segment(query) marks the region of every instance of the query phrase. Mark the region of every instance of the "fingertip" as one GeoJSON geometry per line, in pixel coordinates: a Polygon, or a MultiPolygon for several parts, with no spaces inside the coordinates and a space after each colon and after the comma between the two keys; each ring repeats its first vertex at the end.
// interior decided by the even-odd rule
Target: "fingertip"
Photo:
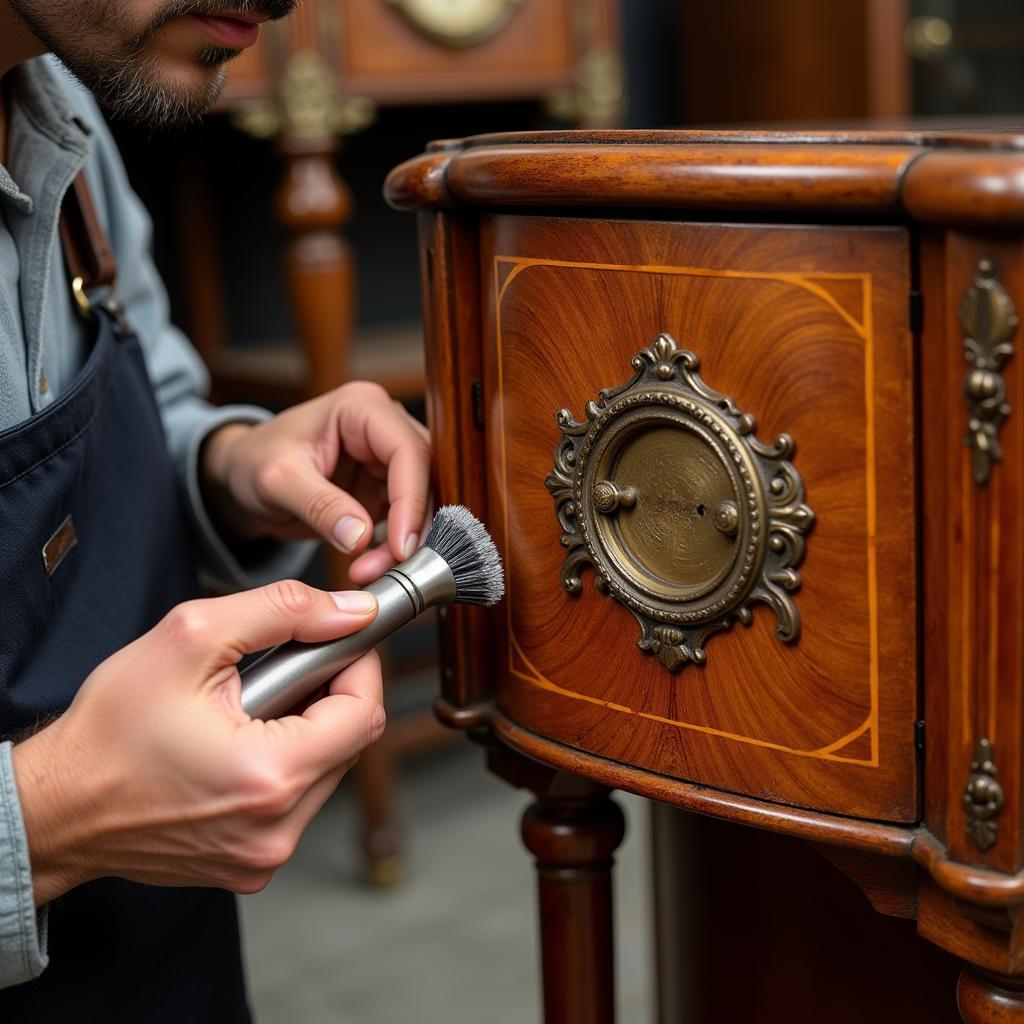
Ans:
{"type": "Polygon", "coordinates": [[[342,695],[349,696],[356,694],[377,699],[377,703],[382,703],[382,669],[379,655],[376,650],[371,650],[347,667],[329,683],[329,694],[333,696],[342,695]]]}
{"type": "Polygon", "coordinates": [[[349,575],[352,581],[359,585],[364,585],[377,579],[385,573],[395,564],[396,560],[388,547],[383,546],[365,552],[349,566],[349,575]]]}
{"type": "Polygon", "coordinates": [[[352,554],[369,533],[369,524],[364,520],[358,517],[350,515],[344,515],[335,525],[332,531],[332,538],[336,546],[345,554],[352,554]]]}

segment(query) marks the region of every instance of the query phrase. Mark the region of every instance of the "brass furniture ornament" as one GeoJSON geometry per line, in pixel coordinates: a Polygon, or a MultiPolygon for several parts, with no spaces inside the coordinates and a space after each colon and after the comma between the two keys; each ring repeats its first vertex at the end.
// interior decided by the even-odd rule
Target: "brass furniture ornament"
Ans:
{"type": "Polygon", "coordinates": [[[815,515],[805,503],[803,481],[789,460],[795,446],[789,436],[781,433],[770,446],[756,440],[756,419],[700,379],[698,355],[678,347],[671,335],[663,333],[633,358],[634,378],[620,387],[602,390],[597,401],[587,402],[585,421],[577,422],[566,408],[555,415],[563,436],[556,448],[554,469],[544,482],[553,497],[567,552],[562,571],[562,587],[571,594],[581,593],[580,570],[589,564],[597,571],[596,585],[629,608],[643,629],[637,645],[673,672],[686,663],[704,664],[706,638],[738,621],[748,626],[754,601],[769,604],[778,615],[777,637],[791,643],[799,638],[800,618],[791,595],[801,584],[796,568],[804,557],[806,535],[815,515]]]}
{"type": "Polygon", "coordinates": [[[995,462],[1002,459],[1002,450],[998,437],[999,428],[1011,410],[1005,399],[1005,382],[1000,372],[1003,364],[1015,351],[1009,340],[1019,324],[1011,299],[995,277],[994,265],[990,259],[980,259],[975,280],[962,301],[958,313],[964,336],[965,355],[972,368],[964,379],[963,390],[969,413],[968,430],[964,440],[972,449],[972,476],[979,486],[987,483],[995,462]]]}
{"type": "Polygon", "coordinates": [[[990,849],[996,841],[998,827],[996,819],[1004,801],[1003,791],[996,779],[997,771],[994,763],[991,745],[986,737],[977,741],[971,766],[971,774],[964,793],[964,800],[968,816],[966,831],[976,846],[984,852],[990,849]]]}
{"type": "Polygon", "coordinates": [[[414,28],[428,38],[443,45],[455,48],[467,47],[483,41],[498,31],[524,0],[387,0],[391,5],[400,11],[414,28]]]}

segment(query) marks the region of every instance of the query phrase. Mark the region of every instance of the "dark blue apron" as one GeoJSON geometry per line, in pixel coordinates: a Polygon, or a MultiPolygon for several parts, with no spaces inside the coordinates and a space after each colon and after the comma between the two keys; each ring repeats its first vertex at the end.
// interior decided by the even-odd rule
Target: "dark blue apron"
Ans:
{"type": "MultiPolygon", "coordinates": [[[[199,593],[180,489],[170,460],[141,348],[110,306],[95,305],[95,343],[73,385],[40,413],[0,434],[0,592],[3,596],[0,636],[0,736],[13,737],[66,710],[84,679],[101,661],[152,627],[172,606],[199,593]]],[[[83,885],[50,904],[48,967],[38,979],[0,991],[0,1021],[12,1024],[234,1024],[248,1020],[235,901],[231,894],[214,889],[153,887],[108,877],[83,885]]]]}

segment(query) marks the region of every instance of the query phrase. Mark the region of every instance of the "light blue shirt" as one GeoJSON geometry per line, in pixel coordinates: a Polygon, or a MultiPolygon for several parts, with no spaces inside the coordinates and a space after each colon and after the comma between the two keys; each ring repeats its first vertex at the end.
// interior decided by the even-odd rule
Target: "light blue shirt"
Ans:
{"type": "MultiPolygon", "coordinates": [[[[43,57],[25,63],[11,72],[12,100],[6,167],[0,164],[0,431],[40,411],[70,385],[84,361],[88,343],[87,329],[74,310],[57,231],[63,193],[83,167],[101,220],[110,240],[119,266],[115,294],[140,341],[163,420],[169,450],[186,489],[205,574],[224,587],[247,587],[299,572],[310,554],[309,544],[277,546],[259,565],[242,565],[214,529],[203,505],[198,478],[198,453],[203,440],[214,429],[230,421],[259,422],[270,414],[251,406],[212,407],[203,398],[209,383],[203,363],[183,335],[170,323],[167,298],[150,254],[151,226],[146,212],[130,187],[116,147],[91,96],[53,58],[43,57]]],[[[0,989],[36,977],[46,966],[46,914],[35,910],[28,850],[8,743],[0,743],[0,989]]]]}

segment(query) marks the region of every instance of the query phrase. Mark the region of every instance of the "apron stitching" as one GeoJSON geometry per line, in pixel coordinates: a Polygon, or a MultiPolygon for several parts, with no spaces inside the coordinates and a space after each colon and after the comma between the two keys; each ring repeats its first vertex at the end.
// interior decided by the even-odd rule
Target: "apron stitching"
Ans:
{"type": "Polygon", "coordinates": [[[0,444],[20,433],[25,433],[41,425],[48,420],[53,419],[64,414],[78,394],[86,389],[100,371],[102,362],[99,351],[90,353],[82,370],[74,379],[69,388],[53,402],[26,420],[14,424],[0,431],[0,444]]]}
{"type": "MultiPolygon", "coordinates": [[[[98,410],[94,409],[80,429],[62,444],[12,478],[0,483],[0,490],[41,466],[75,441],[90,429],[98,410]]],[[[107,382],[100,397],[109,389],[111,382],[107,382]]]]}

